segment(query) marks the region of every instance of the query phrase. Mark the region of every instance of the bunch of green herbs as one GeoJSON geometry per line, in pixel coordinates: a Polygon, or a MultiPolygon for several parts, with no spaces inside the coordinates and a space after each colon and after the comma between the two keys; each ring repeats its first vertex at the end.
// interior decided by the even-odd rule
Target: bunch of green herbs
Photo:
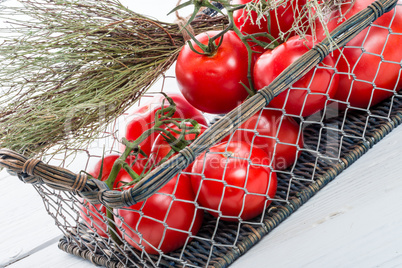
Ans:
{"type": "MultiPolygon", "coordinates": [[[[118,0],[19,0],[17,5],[10,5],[6,2],[0,4],[0,19],[5,21],[5,25],[0,31],[0,58],[2,67],[0,73],[0,147],[12,149],[29,156],[44,155],[51,148],[58,148],[57,152],[67,149],[84,149],[105,131],[106,126],[136,102],[143,93],[172,65],[185,41],[179,25],[172,23],[164,23],[138,14],[122,5],[118,0]]],[[[225,21],[223,16],[217,17],[199,16],[191,24],[195,34],[209,30],[221,28],[225,21]]]]}

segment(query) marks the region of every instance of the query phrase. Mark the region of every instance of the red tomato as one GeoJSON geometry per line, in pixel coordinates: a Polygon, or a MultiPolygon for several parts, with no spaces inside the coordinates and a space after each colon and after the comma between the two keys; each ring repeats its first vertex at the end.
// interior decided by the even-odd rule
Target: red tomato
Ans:
{"type": "MultiPolygon", "coordinates": [[[[285,3],[274,9],[269,12],[269,16],[264,16],[260,21],[260,26],[256,22],[259,14],[252,10],[249,18],[248,15],[242,8],[233,12],[234,24],[245,34],[268,33],[273,37],[282,39],[281,32],[286,37],[289,33],[294,35],[294,31],[290,31],[295,22],[295,18],[298,18],[306,2],[305,0],[299,0],[293,1],[285,1],[285,3]]],[[[259,3],[259,0],[234,0],[230,3],[240,5],[249,3],[250,2],[259,3]]],[[[307,21],[304,17],[297,25],[302,25],[307,21]]],[[[261,38],[256,38],[269,43],[268,40],[261,38]]]]}
{"type": "Polygon", "coordinates": [[[300,125],[293,119],[291,117],[283,116],[282,112],[273,110],[263,110],[261,113],[259,112],[254,115],[240,126],[233,135],[225,138],[224,141],[234,142],[237,141],[244,141],[249,144],[253,144],[253,148],[259,148],[264,150],[273,161],[272,165],[275,169],[284,170],[293,164],[300,153],[296,147],[303,148],[303,135],[300,134],[300,125]]]}
{"type": "MultiPolygon", "coordinates": [[[[101,236],[104,237],[108,237],[107,230],[107,226],[106,207],[101,204],[92,204],[85,200],[83,201],[84,205],[81,208],[80,214],[87,225],[90,228],[101,236]]],[[[107,179],[112,169],[114,163],[120,155],[109,155],[104,157],[102,173],[101,180],[104,181],[107,179]]],[[[122,169],[117,176],[114,184],[114,188],[118,190],[119,186],[120,187],[125,185],[120,182],[128,182],[133,181],[126,171],[122,169]]],[[[99,176],[102,163],[102,160],[99,160],[96,164],[88,173],[91,174],[94,178],[98,178],[99,176]]],[[[133,165],[137,172],[142,170],[141,163],[144,163],[140,161],[133,165]]],[[[125,161],[131,165],[134,160],[134,157],[131,157],[125,161]]]]}
{"type": "MultiPolygon", "coordinates": [[[[204,112],[217,114],[226,113],[230,111],[241,103],[248,95],[246,89],[242,86],[241,82],[249,86],[247,77],[248,69],[248,55],[247,48],[233,31],[230,31],[225,34],[221,45],[213,55],[200,55],[192,51],[188,44],[183,47],[178,57],[176,65],[176,76],[179,87],[183,95],[190,104],[204,112]]],[[[220,31],[210,31],[196,36],[196,39],[203,44],[207,44],[210,37],[214,36],[220,31]]],[[[201,49],[192,41],[193,45],[196,50],[201,52],[201,49]]],[[[220,38],[218,38],[215,44],[219,43],[220,38]]]]}
{"type": "MultiPolygon", "coordinates": [[[[327,103],[336,93],[338,82],[338,76],[334,76],[334,70],[327,68],[317,68],[312,70],[292,85],[293,88],[285,90],[270,102],[269,107],[284,108],[288,114],[297,115],[308,116],[324,108],[327,103]]],[[[254,84],[258,90],[268,85],[284,70],[290,65],[313,47],[312,37],[307,35],[308,41],[300,40],[298,36],[294,36],[284,43],[274,49],[275,50],[265,52],[257,61],[254,68],[254,84]]],[[[329,66],[334,66],[334,61],[331,56],[327,56],[319,65],[320,67],[329,66]]]]}
{"type": "MultiPolygon", "coordinates": [[[[154,126],[155,116],[156,111],[160,110],[164,99],[164,104],[166,108],[169,104],[162,94],[157,94],[151,101],[151,102],[139,107],[139,108],[129,116],[130,120],[126,127],[125,134],[126,139],[134,141],[138,138],[147,130],[154,126]]],[[[195,119],[198,123],[206,125],[207,123],[204,117],[201,112],[190,105],[181,95],[177,94],[168,94],[168,96],[172,98],[176,105],[176,111],[172,118],[195,119]]],[[[154,132],[140,144],[142,150],[148,155],[150,154],[152,146],[158,134],[154,132]]],[[[124,152],[124,147],[122,144],[120,150],[124,152]]]]}
{"type": "Polygon", "coordinates": [[[181,174],[179,177],[175,177],[158,192],[147,199],[146,201],[138,203],[126,209],[120,209],[116,211],[124,220],[123,224],[118,217],[115,222],[123,227],[126,235],[125,239],[128,243],[139,250],[143,247],[146,252],[150,254],[157,254],[160,249],[163,253],[167,253],[182,247],[189,239],[189,233],[195,236],[201,227],[203,216],[203,210],[196,209],[195,200],[195,196],[192,190],[188,175],[181,174]]]}
{"type": "MultiPolygon", "coordinates": [[[[383,100],[393,95],[395,91],[400,89],[402,85],[402,80],[399,79],[401,68],[402,52],[401,48],[402,38],[402,1],[399,1],[397,7],[393,10],[385,14],[373,22],[372,26],[365,29],[349,42],[342,51],[343,56],[339,56],[339,51],[335,51],[334,54],[339,60],[336,66],[339,73],[339,88],[335,97],[337,100],[349,102],[351,107],[367,108],[377,104],[383,100]]],[[[372,0],[356,0],[351,8],[347,3],[341,5],[343,14],[347,14],[341,22],[342,23],[356,13],[364,9],[374,1],[372,0]]],[[[327,25],[330,32],[338,25],[339,17],[331,20],[327,25]]],[[[322,40],[325,36],[322,27],[317,27],[317,37],[322,40]]],[[[338,11],[333,14],[334,17],[339,15],[338,11]]],[[[346,108],[346,105],[341,105],[341,108],[346,108]]]]}
{"type": "MultiPolygon", "coordinates": [[[[151,161],[157,165],[167,156],[172,149],[171,145],[170,145],[162,135],[163,134],[159,134],[154,143],[151,152],[152,158],[153,156],[153,161],[151,161]]],[[[194,140],[196,136],[195,134],[188,134],[183,137],[187,140],[194,140]]],[[[200,131],[199,135],[203,133],[207,128],[206,126],[202,125],[200,125],[200,131]]],[[[168,131],[176,138],[180,138],[178,137],[181,135],[176,133],[171,130],[168,131]]],[[[174,130],[179,130],[179,128],[171,125],[170,127],[174,130]]],[[[191,164],[185,169],[191,171],[192,164],[191,164]]],[[[170,156],[173,156],[179,153],[175,151],[175,153],[170,156]]]]}
{"type": "Polygon", "coordinates": [[[83,205],[80,205],[80,214],[86,225],[92,230],[99,235],[103,237],[107,237],[109,236],[107,232],[107,218],[106,213],[107,215],[106,207],[101,204],[96,204],[94,205],[90,203],[86,200],[83,200],[83,205]]]}
{"type": "Polygon", "coordinates": [[[264,52],[268,51],[268,49],[264,49],[259,46],[256,45],[252,47],[252,48],[254,52],[252,54],[252,69],[254,68],[255,64],[255,63],[258,59],[264,52]]]}
{"type": "Polygon", "coordinates": [[[219,213],[215,211],[220,211],[222,215],[222,220],[236,221],[241,217],[244,221],[255,217],[262,213],[265,207],[271,203],[266,194],[271,198],[275,196],[277,185],[276,173],[271,171],[267,166],[270,162],[268,155],[261,149],[257,148],[253,148],[248,144],[244,142],[224,142],[210,148],[209,153],[200,155],[195,161],[193,165],[192,171],[191,180],[194,192],[198,195],[198,202],[203,206],[214,211],[209,211],[213,216],[218,217],[219,213]],[[245,159],[250,159],[251,163],[245,159]]]}

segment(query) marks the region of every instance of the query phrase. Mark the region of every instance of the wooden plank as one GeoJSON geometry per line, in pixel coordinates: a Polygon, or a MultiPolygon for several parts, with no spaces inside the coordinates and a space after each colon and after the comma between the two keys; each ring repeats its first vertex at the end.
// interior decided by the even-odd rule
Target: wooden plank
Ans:
{"type": "Polygon", "coordinates": [[[33,267],[37,268],[60,267],[66,268],[70,267],[91,268],[96,267],[91,262],[67,253],[57,248],[57,242],[50,244],[39,251],[19,261],[12,264],[7,268],[20,268],[33,267]]]}
{"type": "Polygon", "coordinates": [[[0,236],[2,240],[0,244],[0,267],[24,257],[28,254],[42,245],[54,240],[56,237],[60,237],[61,233],[59,229],[55,226],[53,219],[47,214],[44,208],[42,200],[34,188],[30,185],[25,184],[16,177],[8,175],[4,170],[0,174],[0,182],[2,186],[0,197],[0,203],[2,215],[0,218],[0,236]]]}

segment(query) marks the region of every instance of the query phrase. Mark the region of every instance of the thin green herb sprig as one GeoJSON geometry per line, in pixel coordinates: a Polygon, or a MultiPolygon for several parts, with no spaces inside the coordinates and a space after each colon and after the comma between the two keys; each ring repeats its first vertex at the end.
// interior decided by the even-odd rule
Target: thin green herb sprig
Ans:
{"type": "MultiPolygon", "coordinates": [[[[61,148],[77,149],[85,148],[105,130],[106,126],[120,115],[129,107],[172,65],[185,41],[177,24],[160,22],[138,14],[125,7],[117,0],[37,0],[18,0],[20,6],[0,6],[0,18],[6,20],[8,27],[0,30],[0,59],[2,63],[0,70],[0,147],[5,147],[29,155],[45,154],[47,150],[57,145],[61,148]]],[[[192,21],[191,26],[196,34],[204,31],[220,29],[227,19],[223,17],[212,18],[203,16],[192,21]]]]}

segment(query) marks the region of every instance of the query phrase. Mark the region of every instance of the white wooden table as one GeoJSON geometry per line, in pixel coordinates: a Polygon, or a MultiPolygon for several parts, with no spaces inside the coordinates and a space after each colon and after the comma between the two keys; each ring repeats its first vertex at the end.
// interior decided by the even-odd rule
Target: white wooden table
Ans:
{"type": "MultiPolygon", "coordinates": [[[[280,225],[248,252],[234,263],[231,267],[402,267],[402,158],[402,127],[399,127],[373,148],[280,225]]],[[[26,185],[3,171],[0,174],[0,215],[0,267],[16,268],[27,267],[94,267],[92,263],[61,251],[56,246],[62,234],[45,210],[41,199],[32,186],[26,185]]],[[[134,10],[166,20],[165,15],[177,1],[138,0],[132,1],[121,1],[134,10]]]]}

